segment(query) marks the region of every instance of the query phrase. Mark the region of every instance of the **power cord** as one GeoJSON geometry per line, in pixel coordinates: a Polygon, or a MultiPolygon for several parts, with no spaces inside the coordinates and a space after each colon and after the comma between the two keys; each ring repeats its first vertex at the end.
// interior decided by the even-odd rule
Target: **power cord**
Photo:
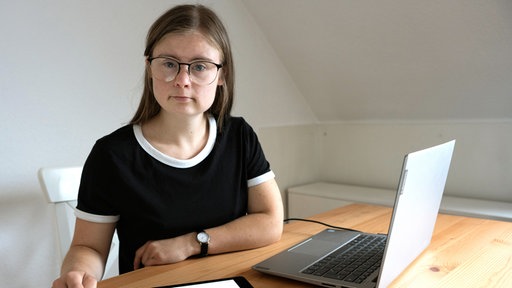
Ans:
{"type": "Polygon", "coordinates": [[[287,223],[291,221],[296,221],[309,222],[322,225],[328,227],[332,228],[337,229],[347,230],[357,232],[362,232],[362,231],[354,229],[336,226],[332,225],[319,221],[307,219],[299,218],[288,218],[284,220],[284,223],[287,223]]]}

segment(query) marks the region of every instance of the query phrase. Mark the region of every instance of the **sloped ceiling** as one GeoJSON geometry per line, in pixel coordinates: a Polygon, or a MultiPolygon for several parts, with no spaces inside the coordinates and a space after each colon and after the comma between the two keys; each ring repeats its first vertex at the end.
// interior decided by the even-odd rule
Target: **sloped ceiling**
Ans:
{"type": "Polygon", "coordinates": [[[242,0],[285,66],[320,121],[399,120],[437,120],[512,119],[512,0],[441,0],[437,1],[407,0],[242,0]]]}

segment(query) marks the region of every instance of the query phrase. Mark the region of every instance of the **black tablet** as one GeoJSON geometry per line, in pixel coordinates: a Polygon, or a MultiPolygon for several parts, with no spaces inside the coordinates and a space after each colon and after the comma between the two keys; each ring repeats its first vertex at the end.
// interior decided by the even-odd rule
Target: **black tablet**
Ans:
{"type": "Polygon", "coordinates": [[[254,288],[244,277],[240,276],[235,276],[237,277],[210,280],[198,282],[178,284],[176,285],[165,286],[155,287],[158,288],[182,288],[180,287],[187,288],[254,288]]]}

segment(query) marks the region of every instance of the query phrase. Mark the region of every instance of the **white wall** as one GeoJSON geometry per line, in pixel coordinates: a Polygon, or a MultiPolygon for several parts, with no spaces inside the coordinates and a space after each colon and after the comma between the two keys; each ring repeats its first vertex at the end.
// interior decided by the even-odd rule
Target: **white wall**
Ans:
{"type": "Polygon", "coordinates": [[[322,146],[323,138],[320,131],[321,125],[313,124],[307,124],[303,125],[262,127],[257,131],[266,156],[271,164],[272,169],[276,175],[276,180],[281,190],[284,200],[286,200],[286,189],[290,187],[317,181],[321,178],[321,171],[323,156],[322,146]]]}
{"type": "Polygon", "coordinates": [[[232,42],[236,66],[236,90],[234,114],[244,116],[254,127],[267,126],[292,125],[316,122],[316,118],[302,95],[275,53],[243,4],[238,0],[226,1],[224,7],[219,7],[219,11],[228,13],[222,13],[232,42]],[[228,11],[236,11],[229,14],[228,11]]]}
{"type": "MultiPolygon", "coordinates": [[[[0,0],[0,124],[0,158],[3,164],[0,168],[0,251],[0,277],[3,287],[47,287],[58,272],[58,264],[54,258],[55,253],[52,214],[42,195],[36,176],[39,167],[81,165],[96,139],[128,122],[138,103],[144,62],[143,54],[145,35],[151,23],[165,10],[182,1],[101,1],[58,0],[44,1],[31,0],[21,1],[8,1],[0,0]]],[[[237,75],[235,114],[243,115],[255,126],[275,124],[312,123],[315,119],[292,81],[243,6],[238,0],[213,1],[193,1],[207,4],[219,12],[229,30],[234,50],[237,75]]]]}
{"type": "Polygon", "coordinates": [[[453,139],[457,140],[445,191],[449,195],[512,202],[512,121],[489,121],[469,122],[458,122],[352,123],[325,124],[320,127],[323,140],[321,150],[326,152],[322,155],[321,176],[322,180],[386,188],[396,189],[401,169],[403,157],[407,153],[445,142],[453,139]]]}

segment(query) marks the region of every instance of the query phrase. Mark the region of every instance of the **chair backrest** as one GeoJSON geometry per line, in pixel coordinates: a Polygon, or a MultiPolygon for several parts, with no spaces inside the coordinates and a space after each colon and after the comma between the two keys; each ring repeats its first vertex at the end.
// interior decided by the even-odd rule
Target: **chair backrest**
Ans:
{"type": "Polygon", "coordinates": [[[78,195],[78,191],[82,171],[82,167],[66,167],[64,168],[41,168],[38,173],[39,180],[46,197],[49,203],[58,203],[62,202],[75,201],[78,195]]]}
{"type": "MultiPolygon", "coordinates": [[[[59,257],[61,262],[69,249],[73,235],[76,217],[74,213],[76,208],[76,204],[82,171],[82,167],[62,167],[60,168],[41,168],[38,172],[38,178],[48,203],[54,206],[55,218],[57,229],[57,242],[59,257]]],[[[119,275],[118,262],[118,252],[119,242],[116,231],[112,240],[112,243],[105,269],[104,279],[114,276],[119,275]]]]}

